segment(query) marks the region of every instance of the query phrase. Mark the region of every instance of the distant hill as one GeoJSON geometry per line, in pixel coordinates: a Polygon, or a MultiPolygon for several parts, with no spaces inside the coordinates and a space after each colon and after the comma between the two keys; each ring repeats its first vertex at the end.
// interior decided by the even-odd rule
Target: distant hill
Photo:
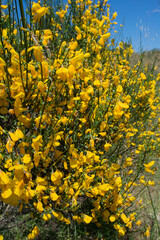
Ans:
{"type": "Polygon", "coordinates": [[[134,52],[130,58],[130,60],[131,66],[132,66],[138,63],[138,61],[142,60],[142,67],[145,67],[147,65],[149,66],[149,70],[152,71],[156,65],[157,67],[157,69],[152,72],[156,73],[160,73],[160,49],[152,49],[154,50],[146,51],[142,52],[141,54],[134,52]]]}

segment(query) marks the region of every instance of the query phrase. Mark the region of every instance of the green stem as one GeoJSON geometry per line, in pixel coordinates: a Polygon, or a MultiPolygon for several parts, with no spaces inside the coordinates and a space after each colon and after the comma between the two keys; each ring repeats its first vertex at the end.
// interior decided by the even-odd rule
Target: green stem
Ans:
{"type": "MultiPolygon", "coordinates": [[[[27,49],[27,34],[24,30],[24,38],[25,48],[26,62],[26,90],[28,87],[28,63],[29,61],[27,49]]],[[[21,12],[22,22],[23,28],[26,28],[26,22],[24,12],[23,4],[22,0],[19,0],[20,12],[21,12]]]]}
{"type": "Polygon", "coordinates": [[[18,25],[20,31],[20,35],[21,43],[20,41],[21,51],[22,49],[22,30],[20,28],[20,24],[18,14],[17,1],[15,0],[15,8],[17,17],[18,25]]]}
{"type": "Polygon", "coordinates": [[[26,24],[24,12],[23,4],[22,0],[19,0],[20,12],[21,12],[22,22],[23,28],[26,28],[26,24]]]}

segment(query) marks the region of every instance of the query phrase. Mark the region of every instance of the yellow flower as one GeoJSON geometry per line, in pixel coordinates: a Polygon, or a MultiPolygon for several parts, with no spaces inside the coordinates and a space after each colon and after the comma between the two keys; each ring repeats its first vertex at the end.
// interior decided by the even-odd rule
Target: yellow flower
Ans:
{"type": "Polygon", "coordinates": [[[51,214],[47,213],[49,214],[44,214],[43,217],[44,220],[47,221],[51,218],[51,214]]]}
{"type": "Polygon", "coordinates": [[[23,157],[22,162],[23,160],[23,163],[27,164],[31,162],[31,156],[29,154],[25,154],[23,157]]]}
{"type": "Polygon", "coordinates": [[[34,49],[34,55],[36,59],[38,62],[42,62],[43,56],[41,47],[37,46],[35,46],[34,49]]]}
{"type": "Polygon", "coordinates": [[[121,217],[122,221],[126,224],[129,222],[129,218],[127,218],[127,216],[123,213],[122,212],[121,217]]]}
{"type": "Polygon", "coordinates": [[[38,87],[41,93],[44,94],[47,88],[46,84],[45,84],[41,81],[39,82],[38,83],[38,87]]]}
{"type": "Polygon", "coordinates": [[[114,108],[113,112],[115,117],[116,118],[120,118],[124,113],[125,112],[121,110],[124,108],[125,109],[129,108],[129,105],[126,103],[122,103],[124,102],[119,101],[114,108]]]}
{"type": "Polygon", "coordinates": [[[86,54],[81,53],[77,55],[71,59],[70,60],[71,64],[75,65],[79,62],[81,62],[85,59],[83,58],[86,58],[90,56],[90,53],[84,53],[86,54]]]}
{"type": "Polygon", "coordinates": [[[152,161],[147,164],[144,164],[145,168],[145,171],[148,172],[152,173],[151,167],[154,165],[155,161],[152,161]]]}
{"type": "Polygon", "coordinates": [[[9,178],[6,173],[0,170],[0,185],[5,185],[9,184],[10,181],[9,178]]]}
{"type": "Polygon", "coordinates": [[[40,152],[39,151],[40,146],[42,146],[42,141],[43,143],[42,136],[43,135],[40,135],[36,137],[37,138],[32,139],[32,144],[31,145],[36,152],[40,152]]]}
{"type": "Polygon", "coordinates": [[[37,205],[36,206],[37,209],[40,213],[43,212],[44,208],[43,209],[43,205],[41,201],[38,201],[37,205]]]}
{"type": "Polygon", "coordinates": [[[80,34],[81,32],[81,31],[78,26],[75,26],[75,28],[76,32],[80,34]]]}
{"type": "Polygon", "coordinates": [[[112,20],[116,19],[117,15],[117,12],[115,12],[114,14],[113,12],[112,19],[112,20]]]}
{"type": "Polygon", "coordinates": [[[28,234],[28,238],[29,240],[34,239],[39,235],[39,229],[36,225],[30,234],[28,234]]]}
{"type": "Polygon", "coordinates": [[[110,184],[106,183],[104,184],[103,184],[99,186],[98,185],[98,189],[104,192],[108,192],[110,189],[114,189],[113,188],[110,184]]]}
{"type": "Polygon", "coordinates": [[[19,118],[19,122],[23,123],[23,124],[29,128],[30,127],[31,119],[32,118],[29,118],[26,116],[25,115],[21,115],[19,118]]]}
{"type": "Polygon", "coordinates": [[[5,5],[1,5],[2,10],[3,9],[5,9],[9,6],[5,5]]]}
{"type": "Polygon", "coordinates": [[[140,74],[140,75],[143,81],[144,79],[145,81],[146,77],[144,73],[142,73],[140,74]]]}
{"type": "Polygon", "coordinates": [[[16,142],[17,141],[20,139],[24,138],[24,135],[20,129],[17,129],[14,133],[10,132],[9,131],[10,138],[11,136],[12,141],[16,142]]]}
{"type": "Polygon", "coordinates": [[[144,236],[147,236],[149,239],[150,235],[150,231],[151,227],[149,226],[148,225],[146,232],[145,231],[144,236]]]}
{"type": "Polygon", "coordinates": [[[69,72],[67,68],[62,67],[60,68],[56,71],[56,73],[64,82],[69,76],[69,72]]]}
{"type": "Polygon", "coordinates": [[[120,236],[124,236],[126,231],[125,227],[120,227],[118,230],[118,232],[120,236]]]}
{"type": "Polygon", "coordinates": [[[58,170],[57,170],[53,173],[52,173],[51,177],[51,181],[54,182],[55,185],[60,185],[61,183],[61,178],[63,177],[63,173],[58,170]]]}
{"type": "Polygon", "coordinates": [[[110,37],[111,35],[111,33],[107,33],[102,35],[101,34],[101,38],[106,39],[110,37]]]}
{"type": "Polygon", "coordinates": [[[52,40],[53,36],[53,35],[50,29],[47,29],[42,32],[44,32],[43,41],[42,40],[43,45],[47,46],[45,45],[47,45],[49,40],[52,40]]]}
{"type": "Polygon", "coordinates": [[[69,49],[74,51],[77,47],[78,46],[78,42],[76,40],[75,42],[71,42],[69,48],[69,49]]]}
{"type": "Polygon", "coordinates": [[[152,161],[147,164],[144,164],[145,168],[149,168],[153,166],[155,162],[156,161],[152,161]]]}
{"type": "Polygon", "coordinates": [[[64,18],[65,14],[67,11],[68,10],[61,10],[60,12],[56,12],[56,16],[57,14],[62,20],[64,18]]]}
{"type": "Polygon", "coordinates": [[[87,224],[88,224],[92,221],[92,217],[89,216],[85,214],[84,213],[83,218],[84,222],[87,224]]]}
{"type": "Polygon", "coordinates": [[[136,225],[140,226],[142,224],[141,220],[138,220],[136,223],[136,225]]]}
{"type": "Polygon", "coordinates": [[[0,134],[1,136],[4,132],[3,128],[0,126],[0,134]]]}
{"type": "Polygon", "coordinates": [[[90,99],[90,97],[88,93],[86,92],[82,92],[81,91],[80,96],[83,101],[89,101],[90,99]]]}
{"type": "Polygon", "coordinates": [[[72,157],[69,157],[70,166],[72,169],[77,168],[79,164],[78,163],[77,159],[73,159],[72,157]]]}
{"type": "Polygon", "coordinates": [[[148,185],[154,186],[155,184],[155,182],[150,180],[148,181],[148,185]]]}
{"type": "Polygon", "coordinates": [[[0,57],[0,63],[2,66],[6,66],[6,64],[4,60],[0,57]]]}
{"type": "Polygon", "coordinates": [[[10,197],[12,195],[12,191],[9,185],[5,185],[3,186],[2,187],[1,194],[2,198],[6,199],[10,197]]]}
{"type": "Polygon", "coordinates": [[[10,140],[8,140],[6,146],[6,148],[9,153],[12,152],[13,148],[15,144],[16,143],[10,140]]]}
{"type": "Polygon", "coordinates": [[[95,87],[99,88],[101,84],[99,80],[97,79],[93,82],[94,86],[97,86],[95,87]]]}
{"type": "Polygon", "coordinates": [[[116,90],[118,94],[119,93],[122,93],[123,91],[123,89],[121,85],[118,85],[116,90]]]}
{"type": "Polygon", "coordinates": [[[37,167],[39,164],[41,157],[41,152],[38,152],[34,153],[34,160],[33,158],[35,166],[37,167]]]}
{"type": "Polygon", "coordinates": [[[105,151],[109,151],[109,149],[112,145],[110,143],[106,143],[104,146],[105,151]]]}
{"type": "Polygon", "coordinates": [[[58,220],[63,221],[64,218],[62,213],[58,212],[52,211],[53,216],[57,218],[58,220]]]}
{"type": "Polygon", "coordinates": [[[112,169],[115,171],[119,170],[120,169],[120,165],[115,163],[112,163],[111,168],[112,169]]]}
{"type": "Polygon", "coordinates": [[[33,17],[33,21],[34,23],[40,20],[41,17],[48,13],[48,11],[49,7],[45,8],[47,7],[41,7],[39,3],[33,3],[32,8],[32,15],[35,15],[33,17]]]}
{"type": "Polygon", "coordinates": [[[113,222],[117,219],[116,218],[114,215],[111,215],[109,218],[110,221],[113,222]]]}
{"type": "Polygon", "coordinates": [[[59,199],[59,194],[58,196],[55,192],[51,192],[50,195],[51,200],[53,201],[57,201],[58,197],[59,199]]]}

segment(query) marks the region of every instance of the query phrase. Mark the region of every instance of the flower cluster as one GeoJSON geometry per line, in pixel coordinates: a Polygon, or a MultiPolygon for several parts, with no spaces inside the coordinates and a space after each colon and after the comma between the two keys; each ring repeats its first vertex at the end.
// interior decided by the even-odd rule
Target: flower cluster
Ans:
{"type": "MultiPolygon", "coordinates": [[[[49,14],[50,8],[41,7],[40,3],[32,3],[33,26],[28,29],[18,29],[13,33],[14,41],[10,36],[9,29],[4,28],[1,34],[0,45],[0,115],[1,119],[0,132],[0,198],[4,203],[20,207],[20,210],[29,205],[34,216],[35,211],[44,221],[48,221],[52,216],[69,225],[73,221],[79,223],[94,223],[98,226],[109,223],[122,237],[137,221],[136,212],[130,212],[130,207],[133,203],[138,201],[134,195],[134,190],[142,185],[151,185],[155,184],[145,178],[144,171],[154,174],[154,161],[148,161],[151,155],[157,156],[160,143],[158,116],[160,109],[159,98],[157,94],[157,83],[160,78],[159,74],[155,79],[147,70],[140,72],[139,63],[131,68],[128,59],[133,52],[132,47],[124,48],[122,41],[116,48],[114,44],[114,39],[111,39],[111,30],[114,26],[117,13],[111,15],[107,1],[103,1],[103,7],[106,7],[106,12],[100,11],[102,7],[99,3],[95,5],[90,1],[77,0],[76,11],[77,17],[68,13],[73,7],[72,1],[68,1],[68,6],[63,10],[56,12],[55,19],[49,14]],[[71,18],[72,38],[62,36],[65,20],[71,18]],[[20,47],[18,35],[24,38],[20,47]],[[47,22],[45,18],[50,20],[48,29],[45,27],[47,22]]],[[[39,230],[36,225],[27,238],[32,240],[38,235],[39,230]]]]}

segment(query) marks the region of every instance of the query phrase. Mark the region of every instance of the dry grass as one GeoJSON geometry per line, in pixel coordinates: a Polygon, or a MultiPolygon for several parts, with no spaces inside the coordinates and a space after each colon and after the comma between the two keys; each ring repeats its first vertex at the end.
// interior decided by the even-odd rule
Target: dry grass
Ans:
{"type": "Polygon", "coordinates": [[[144,67],[148,65],[149,66],[149,70],[156,74],[156,73],[160,73],[160,50],[156,49],[154,49],[150,51],[142,52],[141,54],[134,52],[130,58],[131,66],[132,66],[138,63],[138,61],[141,61],[142,63],[142,67],[144,67]],[[157,69],[153,69],[156,67],[157,65],[157,69]]]}

